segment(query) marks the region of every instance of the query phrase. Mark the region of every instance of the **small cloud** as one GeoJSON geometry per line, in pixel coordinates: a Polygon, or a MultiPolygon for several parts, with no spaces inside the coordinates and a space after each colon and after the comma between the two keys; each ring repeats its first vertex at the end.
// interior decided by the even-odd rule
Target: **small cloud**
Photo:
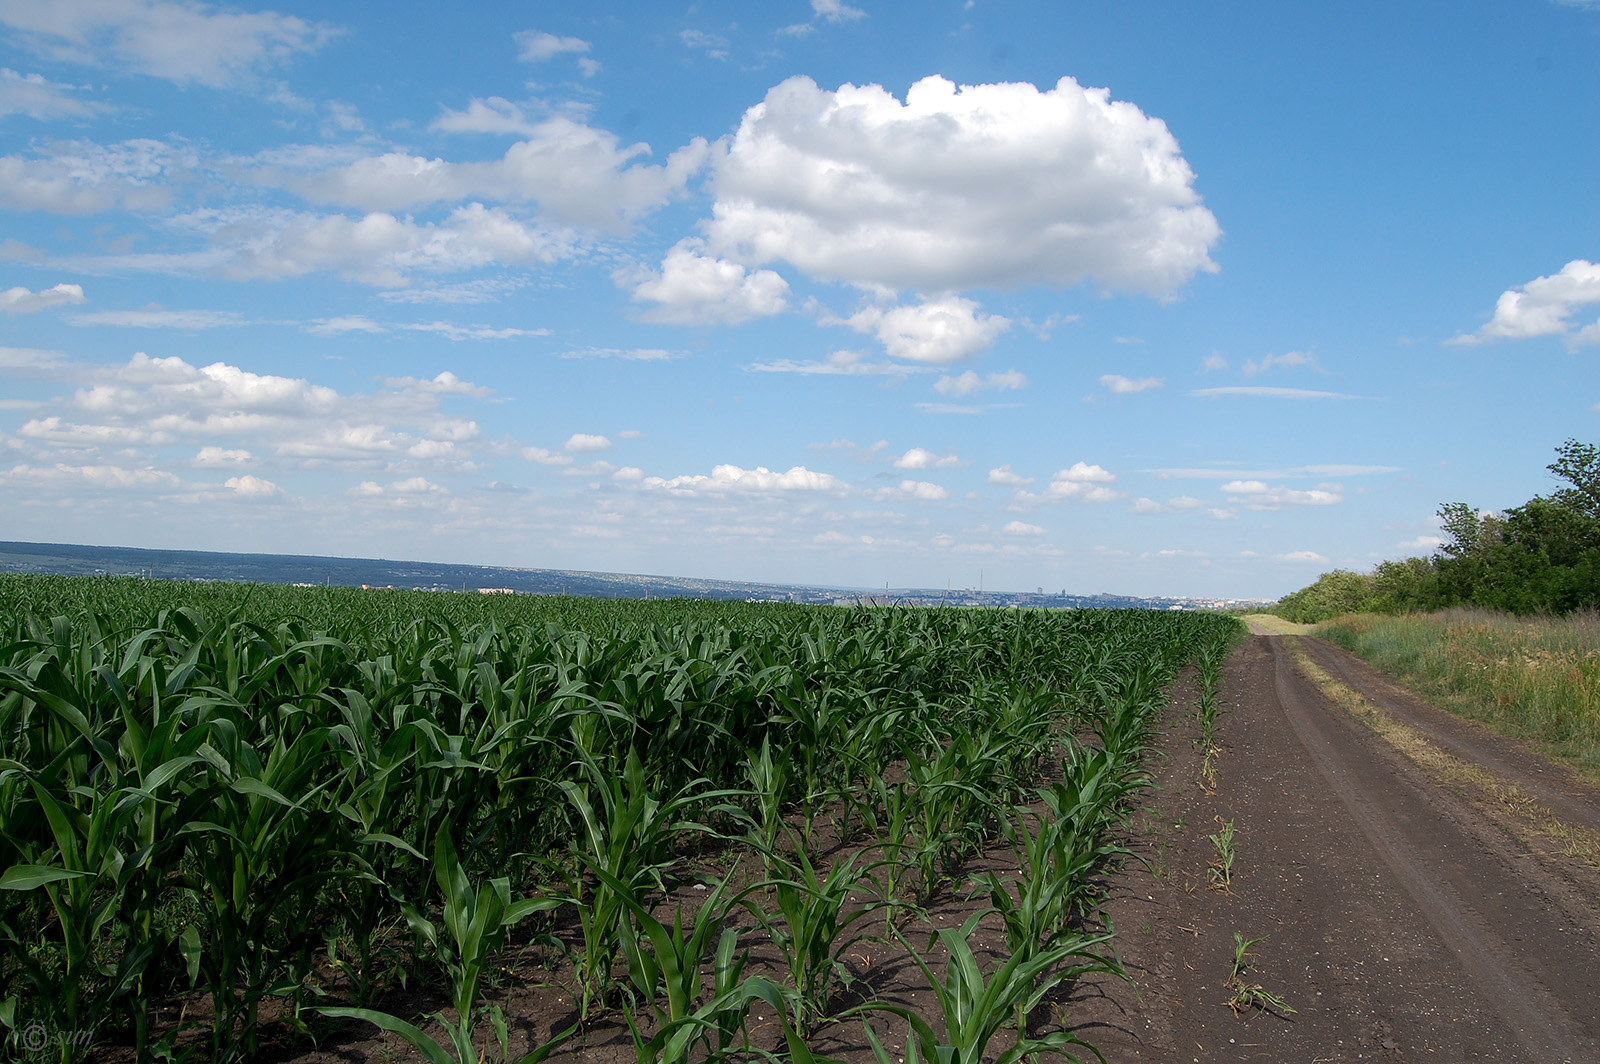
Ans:
{"type": "Polygon", "coordinates": [[[1144,344],[1143,338],[1130,336],[1118,336],[1113,338],[1115,343],[1122,344],[1144,344]]]}
{"type": "Polygon", "coordinates": [[[224,482],[225,486],[241,497],[250,498],[265,498],[281,494],[281,489],[275,483],[246,473],[246,475],[230,477],[224,482]]]}
{"type": "Polygon", "coordinates": [[[1475,332],[1458,335],[1445,343],[1470,345],[1496,340],[1513,340],[1555,335],[1563,337],[1569,347],[1600,343],[1600,320],[1574,329],[1572,318],[1581,308],[1600,303],[1600,264],[1579,259],[1569,261],[1558,274],[1539,277],[1521,286],[1503,292],[1497,301],[1492,319],[1475,332]]]}
{"type": "Polygon", "coordinates": [[[314,335],[333,336],[352,332],[375,333],[383,333],[388,331],[387,327],[363,315],[349,315],[323,319],[316,319],[309,325],[305,327],[305,331],[314,335]]]}
{"type": "Polygon", "coordinates": [[[611,450],[613,445],[611,440],[603,435],[584,434],[580,433],[570,436],[563,446],[566,451],[572,453],[591,453],[611,450]]]}
{"type": "Polygon", "coordinates": [[[584,348],[564,352],[560,357],[571,359],[587,359],[612,358],[625,361],[668,361],[678,356],[675,353],[664,349],[644,348],[621,349],[617,348],[584,348]]]}
{"type": "Polygon", "coordinates": [[[521,449],[520,453],[523,458],[546,466],[561,467],[570,466],[573,461],[572,456],[538,447],[528,446],[521,449]]]}
{"type": "Polygon", "coordinates": [[[687,47],[704,51],[712,58],[721,60],[728,58],[728,49],[730,42],[725,38],[695,29],[683,29],[679,34],[681,42],[687,47]]]}
{"type": "Polygon", "coordinates": [[[1012,369],[1002,373],[992,373],[983,378],[974,371],[968,370],[958,376],[943,376],[933,385],[940,394],[952,398],[963,398],[984,390],[1016,390],[1028,387],[1028,379],[1021,373],[1012,369]]]}
{"type": "Polygon", "coordinates": [[[586,54],[592,49],[590,42],[574,37],[563,37],[545,32],[526,30],[514,34],[514,39],[519,47],[518,61],[541,62],[562,54],[586,54]]]}
{"type": "Polygon", "coordinates": [[[647,434],[640,430],[630,429],[621,431],[617,434],[620,439],[636,439],[645,437],[647,434]]]}
{"type": "Polygon", "coordinates": [[[1301,490],[1270,486],[1259,480],[1235,480],[1222,485],[1220,490],[1229,497],[1229,501],[1242,504],[1254,510],[1274,510],[1286,505],[1321,506],[1334,505],[1343,501],[1343,496],[1331,485],[1323,485],[1311,490],[1301,490]]]}
{"type": "Polygon", "coordinates": [[[612,475],[612,479],[624,482],[640,481],[643,477],[643,472],[639,467],[625,466],[616,470],[612,475]]]}
{"type": "Polygon", "coordinates": [[[550,335],[550,329],[493,328],[481,325],[464,326],[448,322],[437,321],[429,323],[416,323],[399,325],[403,330],[439,334],[453,341],[475,341],[513,339],[524,337],[541,337],[550,335]]]}
{"type": "Polygon", "coordinates": [[[35,292],[23,287],[15,287],[0,292],[0,312],[13,313],[32,313],[56,306],[83,304],[86,300],[80,285],[63,283],[35,292]]]}
{"type": "Polygon", "coordinates": [[[1208,372],[1222,370],[1228,368],[1229,363],[1226,358],[1217,353],[1212,353],[1202,360],[1202,367],[1208,372]]]}
{"type": "Polygon", "coordinates": [[[824,319],[824,324],[847,324],[860,333],[873,333],[892,358],[926,364],[946,364],[969,358],[992,345],[999,336],[1010,328],[1010,319],[983,313],[976,302],[954,295],[928,299],[912,306],[897,306],[886,310],[878,307],[868,307],[845,319],[824,319]]]}
{"type": "Polygon", "coordinates": [[[1056,472],[1040,494],[1018,491],[1017,500],[1026,502],[1049,501],[1072,501],[1094,503],[1108,502],[1122,497],[1122,493],[1108,487],[1116,479],[1115,475],[1096,464],[1089,464],[1079,461],[1070,467],[1056,472]]]}
{"type": "Polygon", "coordinates": [[[892,362],[867,362],[860,353],[848,350],[840,350],[829,355],[822,361],[802,361],[787,359],[778,359],[771,362],[753,364],[745,367],[754,372],[787,373],[807,375],[879,376],[905,377],[913,373],[930,371],[928,367],[909,366],[892,362]]]}
{"type": "Polygon", "coordinates": [[[1034,478],[1021,476],[1015,473],[1011,465],[1007,464],[990,470],[988,474],[989,483],[1011,486],[1021,486],[1034,483],[1034,478]]]}
{"type": "Polygon", "coordinates": [[[183,330],[204,330],[213,328],[242,326],[252,324],[234,312],[202,310],[168,310],[153,307],[137,310],[110,310],[71,315],[68,320],[75,325],[95,325],[134,328],[171,328],[183,330]]]}
{"type": "Polygon", "coordinates": [[[1122,376],[1113,374],[1106,374],[1099,378],[1100,383],[1115,394],[1133,394],[1160,387],[1164,384],[1164,378],[1156,378],[1132,379],[1122,376]]]}
{"type": "Polygon", "coordinates": [[[1025,317],[1020,321],[1024,328],[1041,340],[1048,341],[1052,336],[1054,329],[1061,325],[1079,321],[1079,315],[1065,315],[1058,313],[1053,313],[1041,322],[1034,322],[1030,317],[1025,317]]]}
{"type": "Polygon", "coordinates": [[[1325,391],[1280,387],[1256,386],[1231,386],[1194,390],[1189,395],[1204,398],[1216,398],[1231,396],[1301,400],[1316,399],[1355,400],[1363,397],[1354,395],[1325,391]]]}
{"type": "Polygon", "coordinates": [[[198,468],[222,468],[237,467],[251,462],[254,457],[250,451],[241,449],[225,449],[221,447],[209,445],[202,447],[190,464],[198,468]]]}
{"type": "Polygon", "coordinates": [[[958,466],[962,464],[958,456],[951,454],[940,456],[921,448],[912,448],[892,461],[893,468],[905,470],[917,470],[940,469],[958,466]]]}
{"type": "Polygon", "coordinates": [[[1267,355],[1258,361],[1248,360],[1240,367],[1245,376],[1252,377],[1275,367],[1284,368],[1315,367],[1317,362],[1316,355],[1295,351],[1291,351],[1281,355],[1267,355]]]}
{"type": "Polygon", "coordinates": [[[947,490],[941,486],[930,482],[906,480],[901,482],[899,489],[900,494],[913,499],[924,501],[936,501],[948,498],[949,494],[947,490]]]}
{"type": "Polygon", "coordinates": [[[1328,558],[1314,551],[1305,550],[1273,555],[1275,560],[1286,562],[1301,563],[1313,563],[1322,564],[1327,562],[1328,558]]]}
{"type": "Polygon", "coordinates": [[[1040,536],[1045,534],[1045,529],[1040,526],[1020,521],[1014,520],[1005,525],[1001,530],[1004,534],[1023,536],[1040,536]]]}

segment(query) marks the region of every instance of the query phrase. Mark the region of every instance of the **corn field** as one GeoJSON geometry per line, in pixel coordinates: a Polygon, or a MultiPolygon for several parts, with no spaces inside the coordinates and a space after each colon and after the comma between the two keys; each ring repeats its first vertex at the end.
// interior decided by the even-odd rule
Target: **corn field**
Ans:
{"type": "Polygon", "coordinates": [[[623,1014],[642,1064],[751,1058],[746,1015],[757,1004],[784,1017],[781,1057],[809,1064],[808,1037],[823,1024],[854,1017],[887,1062],[871,1020],[902,1015],[891,1002],[838,1006],[846,946],[867,934],[913,944],[921,905],[941,892],[973,890],[1004,921],[1009,960],[986,973],[964,944],[969,928],[936,932],[949,962],[934,982],[944,1025],[910,1014],[910,1055],[966,1064],[1081,1048],[1075,1037],[1026,1022],[1049,988],[1084,971],[1118,971],[1109,936],[1086,930],[1096,902],[1090,878],[1118,853],[1113,831],[1145,778],[1139,765],[1167,687],[1187,661],[1226,650],[1239,624],[1215,615],[1121,611],[1034,612],[549,599],[0,576],[0,1026],[93,1032],[48,1051],[67,1062],[100,1045],[131,1046],[137,1059],[251,1060],[267,1010],[311,1036],[358,1021],[398,1035],[434,1064],[507,1057],[507,1018],[482,996],[484,974],[513,928],[542,928],[569,957],[575,1024],[520,1058],[532,1064],[598,1015],[623,1014]],[[782,959],[781,972],[748,974],[732,914],[751,913],[782,959]],[[384,1011],[394,987],[427,981],[449,987],[449,1008],[422,1018],[384,1011]],[[963,861],[998,842],[1016,850],[1018,874],[964,877],[963,861]],[[810,845],[820,823],[859,846],[848,860],[825,861],[810,845]],[[663,903],[698,875],[697,911],[673,915],[663,903]],[[205,1000],[204,1023],[165,1020],[164,1005],[205,1000]],[[725,874],[705,877],[705,853],[723,854],[725,874]]]}

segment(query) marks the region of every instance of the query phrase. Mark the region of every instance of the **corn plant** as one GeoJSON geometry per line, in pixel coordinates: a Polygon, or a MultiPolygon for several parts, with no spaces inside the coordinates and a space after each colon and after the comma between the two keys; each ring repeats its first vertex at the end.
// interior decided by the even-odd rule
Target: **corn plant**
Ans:
{"type": "Polygon", "coordinates": [[[987,911],[972,915],[959,929],[940,928],[929,941],[928,949],[942,944],[948,956],[943,980],[937,977],[922,953],[906,944],[933,991],[944,1030],[937,1030],[912,1009],[888,1002],[868,1002],[847,1013],[888,1012],[907,1021],[921,1057],[934,1064],[1015,1064],[1024,1058],[1047,1052],[1078,1060],[1071,1047],[1083,1048],[1101,1056],[1091,1044],[1069,1031],[1058,1030],[1035,1036],[1027,1033],[1024,1021],[1057,984],[1093,972],[1120,973],[1113,963],[1089,951],[1090,945],[1105,941],[1106,936],[1058,946],[1029,955],[1013,954],[992,971],[985,975],[968,942],[987,911]],[[1003,1027],[1016,1025],[1014,1042],[996,1055],[990,1056],[990,1046],[1003,1027]],[[1063,966],[1063,962],[1076,956],[1079,961],[1063,966]]]}
{"type": "Polygon", "coordinates": [[[627,892],[626,885],[598,869],[595,874],[622,897],[632,919],[632,932],[623,936],[622,951],[627,962],[630,993],[625,1015],[640,1064],[684,1064],[694,1046],[704,1045],[708,1060],[719,1060],[727,1055],[742,1024],[750,997],[740,979],[749,955],[738,950],[738,930],[725,926],[729,908],[742,898],[724,900],[727,878],[713,886],[698,907],[691,928],[685,930],[681,905],[670,929],[627,892]],[[715,942],[711,988],[708,998],[702,1003],[702,965],[715,942]],[[637,1017],[641,1006],[648,1011],[653,1029],[648,1035],[637,1017]]]}
{"type": "Polygon", "coordinates": [[[825,876],[818,873],[803,843],[796,845],[793,860],[783,859],[790,878],[769,881],[777,912],[769,913],[750,902],[748,907],[765,928],[782,957],[795,996],[795,1025],[802,1036],[808,1036],[819,1021],[829,1015],[829,1004],[836,990],[854,980],[845,960],[848,950],[866,934],[855,929],[857,923],[890,903],[874,873],[878,864],[859,865],[860,852],[832,865],[825,876]],[[871,895],[863,902],[856,895],[864,890],[871,895]]]}
{"type": "MultiPolygon", "coordinates": [[[[442,899],[442,929],[416,907],[405,906],[407,920],[449,976],[454,1020],[441,1013],[433,1017],[447,1032],[448,1046],[442,1045],[408,1021],[379,1010],[357,1007],[321,1007],[317,1011],[331,1018],[361,1019],[406,1039],[433,1064],[465,1064],[482,1061],[488,1052],[476,1046],[481,1011],[479,1007],[481,979],[490,956],[502,943],[506,930],[534,912],[549,910],[559,904],[551,898],[511,900],[508,880],[502,876],[474,887],[448,834],[440,833],[434,849],[435,876],[442,899]]],[[[499,1043],[501,1060],[508,1056],[508,1027],[499,1006],[490,1008],[488,1018],[499,1043]]],[[[576,1028],[572,1028],[520,1058],[522,1064],[536,1064],[576,1028]]]]}
{"type": "MultiPolygon", "coordinates": [[[[563,900],[578,910],[582,943],[576,966],[583,1019],[605,1002],[613,986],[612,967],[625,933],[629,899],[637,901],[647,889],[665,889],[664,872],[674,861],[673,840],[686,831],[706,831],[703,825],[686,819],[691,809],[734,796],[737,792],[707,790],[704,779],[695,779],[678,792],[663,799],[653,794],[638,753],[630,748],[621,776],[606,773],[592,756],[585,753],[580,764],[587,777],[584,783],[564,779],[560,785],[583,829],[574,846],[573,858],[556,869],[567,885],[563,900]],[[607,874],[591,884],[586,873],[591,870],[607,874]]],[[[740,813],[733,806],[711,806],[729,813],[740,813]]]]}
{"type": "Polygon", "coordinates": [[[770,735],[763,736],[760,752],[750,754],[745,762],[744,769],[758,832],[757,851],[767,863],[767,875],[772,875],[773,869],[771,855],[775,853],[779,835],[784,825],[783,808],[787,798],[790,780],[790,757],[788,748],[781,748],[774,754],[770,735]]]}

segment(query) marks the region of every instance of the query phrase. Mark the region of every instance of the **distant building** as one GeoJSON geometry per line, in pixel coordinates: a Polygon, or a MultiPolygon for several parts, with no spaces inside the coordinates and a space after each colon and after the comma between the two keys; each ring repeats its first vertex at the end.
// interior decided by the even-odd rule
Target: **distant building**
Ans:
{"type": "Polygon", "coordinates": [[[511,595],[515,594],[515,590],[508,588],[479,588],[478,593],[484,595],[511,595]]]}

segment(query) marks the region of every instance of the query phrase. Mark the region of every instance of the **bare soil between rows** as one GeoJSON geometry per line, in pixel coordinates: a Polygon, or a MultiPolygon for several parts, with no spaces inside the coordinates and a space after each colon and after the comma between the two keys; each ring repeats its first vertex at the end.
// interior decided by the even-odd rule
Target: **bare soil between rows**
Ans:
{"type": "MultiPolygon", "coordinates": [[[[1431,778],[1323,696],[1291,663],[1279,637],[1254,634],[1230,659],[1223,679],[1212,785],[1203,780],[1193,678],[1176,686],[1147,766],[1156,782],[1125,827],[1125,843],[1137,858],[1104,879],[1105,913],[1131,982],[1095,975],[1063,987],[1033,1017],[1039,1030],[1063,1025],[1098,1048],[1107,1061],[1572,1061],[1600,1061],[1600,871],[1522,843],[1496,811],[1431,778]],[[1293,1012],[1229,1007],[1236,933],[1254,940],[1246,979],[1284,1000],[1293,1012]],[[1213,834],[1232,821],[1236,857],[1228,890],[1212,889],[1213,834]]],[[[1323,668],[1454,753],[1507,777],[1573,823],[1600,823],[1600,791],[1520,745],[1432,708],[1336,647],[1308,638],[1302,643],[1323,668]]],[[[511,1021],[514,1056],[575,1021],[577,1011],[556,950],[527,942],[506,952],[487,1000],[502,1005],[511,1021]]],[[[260,1059],[326,1064],[420,1060],[411,1046],[366,1024],[320,1025],[316,1051],[282,1028],[260,1059]]],[[[935,1018],[926,980],[899,943],[862,941],[848,961],[872,994],[935,1018]]],[[[636,1055],[624,1021],[613,1011],[548,1057],[550,1064],[631,1064],[636,1055]]],[[[812,1050],[849,1064],[873,1061],[858,1018],[820,1028],[812,1050]]],[[[957,926],[979,906],[952,888],[906,936],[920,947],[935,927],[957,926]]],[[[446,1007],[441,987],[415,987],[386,1001],[391,1012],[413,1015],[446,1007]]],[[[992,916],[972,942],[982,964],[995,965],[1005,937],[992,916]]],[[[749,1018],[754,1044],[781,1052],[782,1032],[759,1005],[749,1018]]],[[[751,971],[777,975],[771,950],[750,919],[751,971]]],[[[905,1021],[880,1016],[873,1024],[898,1060],[905,1044],[905,1021]]],[[[1001,846],[965,871],[1003,870],[1014,862],[1001,846]]],[[[1010,1044],[1003,1033],[990,1053],[1010,1044]]]]}

